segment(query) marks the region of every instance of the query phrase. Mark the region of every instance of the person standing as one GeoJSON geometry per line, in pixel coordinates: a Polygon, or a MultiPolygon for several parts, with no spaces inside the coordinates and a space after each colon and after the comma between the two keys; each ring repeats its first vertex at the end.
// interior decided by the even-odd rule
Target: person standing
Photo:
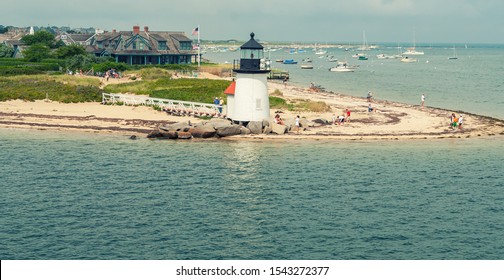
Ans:
{"type": "Polygon", "coordinates": [[[421,104],[422,110],[424,107],[425,99],[425,95],[423,94],[422,93],[421,100],[421,104]]]}
{"type": "Polygon", "coordinates": [[[220,113],[222,114],[223,107],[224,103],[222,96],[218,101],[218,108],[220,113]]]}
{"type": "Polygon", "coordinates": [[[460,115],[458,121],[458,125],[459,129],[462,129],[463,121],[463,117],[464,116],[460,115]]]}
{"type": "Polygon", "coordinates": [[[349,122],[350,121],[350,117],[351,113],[349,109],[347,109],[345,110],[346,114],[346,122],[349,122]]]}
{"type": "Polygon", "coordinates": [[[295,128],[297,132],[297,134],[299,134],[300,126],[300,117],[298,114],[295,120],[295,128]]]}

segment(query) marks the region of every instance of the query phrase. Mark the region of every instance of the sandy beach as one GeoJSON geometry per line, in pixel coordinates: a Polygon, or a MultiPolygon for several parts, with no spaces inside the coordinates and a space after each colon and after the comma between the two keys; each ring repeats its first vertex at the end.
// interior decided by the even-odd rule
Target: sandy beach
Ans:
{"type": "MultiPolygon", "coordinates": [[[[282,110],[281,116],[287,123],[299,115],[309,121],[316,119],[332,120],[332,116],[342,115],[345,109],[349,109],[351,113],[350,121],[340,125],[316,125],[298,133],[292,133],[283,135],[267,134],[226,137],[226,139],[339,139],[343,140],[394,139],[460,138],[487,137],[502,137],[504,133],[504,121],[479,115],[428,107],[422,108],[418,105],[411,105],[381,100],[372,103],[377,112],[368,112],[368,101],[364,98],[359,98],[331,92],[313,92],[308,89],[269,81],[269,92],[281,91],[284,99],[295,100],[308,99],[314,101],[322,101],[331,106],[331,112],[322,113],[310,112],[292,112],[282,110]],[[464,116],[464,127],[460,129],[453,129],[449,127],[451,113],[464,116]]],[[[98,103],[89,103],[67,104],[41,100],[33,102],[18,100],[0,102],[0,128],[29,128],[47,130],[83,131],[143,136],[161,125],[178,122],[200,123],[201,119],[190,116],[175,116],[143,106],[127,106],[105,105],[98,103]]],[[[219,78],[212,75],[204,73],[198,78],[219,78]]],[[[127,82],[118,80],[111,79],[110,83],[127,82]]],[[[271,121],[277,110],[271,109],[271,121]]]]}

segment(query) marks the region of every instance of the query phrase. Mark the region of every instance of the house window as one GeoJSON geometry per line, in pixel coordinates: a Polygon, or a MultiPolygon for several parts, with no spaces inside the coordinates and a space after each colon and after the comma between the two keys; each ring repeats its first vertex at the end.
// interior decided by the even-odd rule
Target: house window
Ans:
{"type": "Polygon", "coordinates": [[[136,42],[135,40],[132,44],[132,49],[135,50],[136,50],[137,46],[136,47],[136,42]]]}
{"type": "Polygon", "coordinates": [[[158,48],[160,49],[158,50],[165,50],[167,49],[166,42],[159,42],[158,48]]]}
{"type": "Polygon", "coordinates": [[[144,45],[141,41],[139,44],[140,50],[143,50],[144,49],[144,45]]]}

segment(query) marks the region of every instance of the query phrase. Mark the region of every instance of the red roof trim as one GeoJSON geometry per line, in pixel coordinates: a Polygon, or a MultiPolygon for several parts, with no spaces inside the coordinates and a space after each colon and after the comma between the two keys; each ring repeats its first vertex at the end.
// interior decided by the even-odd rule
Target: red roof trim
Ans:
{"type": "Polygon", "coordinates": [[[236,82],[233,81],[224,92],[224,94],[233,95],[235,94],[236,82]]]}

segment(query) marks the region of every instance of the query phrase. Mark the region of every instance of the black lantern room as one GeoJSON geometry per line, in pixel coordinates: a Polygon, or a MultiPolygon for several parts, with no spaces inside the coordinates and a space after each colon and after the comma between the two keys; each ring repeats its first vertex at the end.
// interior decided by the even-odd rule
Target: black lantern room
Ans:
{"type": "Polygon", "coordinates": [[[252,32],[250,35],[251,39],[240,47],[241,51],[240,67],[237,70],[235,66],[234,71],[238,73],[266,73],[271,70],[266,70],[264,55],[263,46],[257,42],[254,38],[255,34],[252,32]]]}

